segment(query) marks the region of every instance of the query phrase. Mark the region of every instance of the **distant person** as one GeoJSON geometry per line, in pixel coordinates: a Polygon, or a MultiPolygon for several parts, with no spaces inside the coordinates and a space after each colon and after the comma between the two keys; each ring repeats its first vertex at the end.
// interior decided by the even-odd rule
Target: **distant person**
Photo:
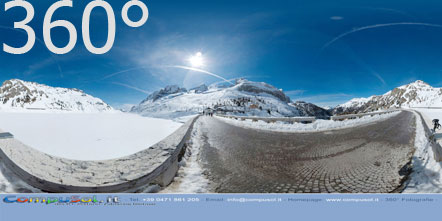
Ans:
{"type": "Polygon", "coordinates": [[[436,130],[441,129],[441,124],[439,123],[439,119],[434,119],[433,122],[434,128],[433,129],[433,133],[437,132],[436,131],[436,130]]]}

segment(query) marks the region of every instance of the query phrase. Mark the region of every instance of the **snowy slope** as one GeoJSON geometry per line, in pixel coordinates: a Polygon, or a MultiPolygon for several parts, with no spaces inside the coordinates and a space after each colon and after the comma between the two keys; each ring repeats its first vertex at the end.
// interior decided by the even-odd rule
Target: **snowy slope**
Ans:
{"type": "Polygon", "coordinates": [[[337,106],[334,110],[334,114],[344,114],[375,111],[385,109],[402,107],[402,108],[425,107],[442,107],[442,88],[435,88],[422,81],[419,80],[410,84],[399,87],[380,96],[374,96],[367,98],[360,98],[354,99],[344,104],[337,106]]]}
{"type": "Polygon", "coordinates": [[[166,118],[170,119],[185,116],[201,113],[205,108],[212,108],[224,114],[255,116],[301,116],[303,112],[296,107],[290,104],[290,98],[280,90],[268,84],[260,82],[254,82],[243,79],[238,79],[234,85],[222,84],[210,85],[209,87],[202,85],[196,88],[189,90],[175,86],[169,86],[151,95],[137,106],[132,109],[132,112],[140,114],[144,116],[166,118]]]}
{"type": "Polygon", "coordinates": [[[14,111],[12,112],[34,109],[41,109],[47,111],[60,111],[81,112],[85,112],[89,113],[114,111],[112,107],[111,107],[100,99],[91,96],[78,89],[71,89],[51,87],[41,84],[14,79],[4,82],[0,89],[0,111],[4,112],[14,111]]]}

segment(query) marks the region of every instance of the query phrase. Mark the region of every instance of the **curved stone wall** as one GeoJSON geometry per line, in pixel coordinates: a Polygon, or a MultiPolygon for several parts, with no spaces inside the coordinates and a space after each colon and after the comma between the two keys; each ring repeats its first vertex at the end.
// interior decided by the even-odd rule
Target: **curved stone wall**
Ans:
{"type": "Polygon", "coordinates": [[[185,145],[189,138],[194,124],[197,119],[197,117],[189,121],[168,137],[156,144],[144,150],[129,156],[111,160],[101,161],[82,161],[59,158],[43,153],[25,145],[19,141],[13,138],[0,139],[0,160],[13,172],[19,177],[32,186],[47,192],[60,193],[98,193],[129,192],[145,185],[155,183],[162,185],[169,185],[178,169],[177,163],[179,157],[185,149],[185,145]]]}

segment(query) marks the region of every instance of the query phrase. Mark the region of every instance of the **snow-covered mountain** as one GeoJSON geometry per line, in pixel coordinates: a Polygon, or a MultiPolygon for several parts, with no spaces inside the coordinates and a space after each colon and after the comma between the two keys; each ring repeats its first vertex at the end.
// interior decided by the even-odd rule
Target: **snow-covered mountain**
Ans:
{"type": "Polygon", "coordinates": [[[233,84],[214,84],[209,86],[203,85],[189,90],[175,86],[167,86],[165,89],[155,92],[130,111],[144,116],[166,118],[174,118],[201,113],[204,109],[209,108],[215,109],[220,113],[235,115],[260,116],[264,116],[268,117],[273,116],[277,117],[286,116],[303,116],[313,112],[308,112],[301,110],[302,107],[290,104],[291,101],[289,97],[285,95],[283,91],[263,82],[254,82],[243,79],[239,79],[233,84]]]}
{"type": "Polygon", "coordinates": [[[329,109],[331,108],[326,109],[318,106],[314,104],[305,102],[303,101],[299,101],[289,104],[295,107],[299,110],[300,110],[302,116],[314,116],[318,118],[319,119],[329,119],[332,114],[332,110],[329,109]]]}
{"type": "Polygon", "coordinates": [[[157,100],[170,95],[182,93],[187,92],[187,89],[183,88],[178,87],[180,86],[174,85],[170,85],[165,88],[155,92],[147,97],[143,102],[150,101],[154,102],[157,101],[157,100]]]}
{"type": "Polygon", "coordinates": [[[69,89],[49,86],[32,82],[28,82],[16,79],[12,79],[4,82],[0,88],[0,111],[9,111],[32,110],[60,111],[83,112],[87,112],[91,113],[96,112],[101,112],[114,111],[112,107],[107,104],[100,99],[91,96],[78,89],[69,89]]]}
{"type": "Polygon", "coordinates": [[[420,80],[397,88],[396,88],[380,96],[374,96],[367,98],[357,98],[338,106],[333,110],[334,114],[346,114],[366,112],[395,108],[432,107],[442,107],[442,88],[435,88],[420,80]]]}
{"type": "Polygon", "coordinates": [[[191,89],[189,90],[192,91],[196,93],[201,93],[205,92],[209,90],[208,86],[207,86],[204,84],[203,84],[199,86],[191,89]]]}

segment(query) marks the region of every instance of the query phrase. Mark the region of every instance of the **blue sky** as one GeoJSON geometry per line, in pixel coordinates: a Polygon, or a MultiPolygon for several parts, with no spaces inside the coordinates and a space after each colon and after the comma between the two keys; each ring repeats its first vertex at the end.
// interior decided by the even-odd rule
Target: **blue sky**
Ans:
{"type": "MultiPolygon", "coordinates": [[[[285,0],[262,1],[258,0],[186,0],[142,0],[147,4],[150,13],[148,22],[140,28],[130,28],[124,24],[120,16],[122,6],[126,1],[108,0],[115,10],[117,25],[116,41],[111,51],[104,55],[93,55],[84,48],[81,36],[81,18],[84,7],[89,1],[74,0],[74,8],[65,8],[58,10],[53,19],[65,19],[71,21],[77,28],[79,36],[75,50],[65,55],[51,54],[42,43],[37,42],[32,50],[24,55],[13,55],[0,52],[0,81],[15,78],[63,87],[78,88],[117,107],[127,104],[137,104],[151,92],[170,84],[191,87],[204,83],[209,84],[220,80],[216,78],[196,72],[169,67],[178,65],[189,66],[188,58],[198,52],[202,52],[206,63],[202,69],[218,74],[227,79],[242,77],[255,81],[264,81],[284,90],[295,100],[303,100],[323,105],[334,105],[345,102],[354,97],[363,97],[384,93],[393,88],[420,79],[436,86],[442,86],[442,1],[398,1],[394,0],[372,1],[307,1],[285,0]]],[[[27,40],[23,33],[11,30],[14,21],[20,21],[25,17],[22,9],[12,9],[5,13],[3,3],[0,7],[0,42],[19,47],[27,40]]],[[[92,40],[97,46],[104,45],[107,34],[106,16],[103,9],[95,9],[91,19],[92,40]]],[[[35,6],[36,16],[30,24],[34,29],[38,38],[42,39],[42,26],[44,14],[53,1],[43,0],[28,0],[35,6]]],[[[52,33],[55,45],[62,46],[67,42],[67,32],[61,28],[55,28],[52,33]]],[[[133,9],[129,16],[135,20],[140,16],[140,10],[133,9]]]]}

